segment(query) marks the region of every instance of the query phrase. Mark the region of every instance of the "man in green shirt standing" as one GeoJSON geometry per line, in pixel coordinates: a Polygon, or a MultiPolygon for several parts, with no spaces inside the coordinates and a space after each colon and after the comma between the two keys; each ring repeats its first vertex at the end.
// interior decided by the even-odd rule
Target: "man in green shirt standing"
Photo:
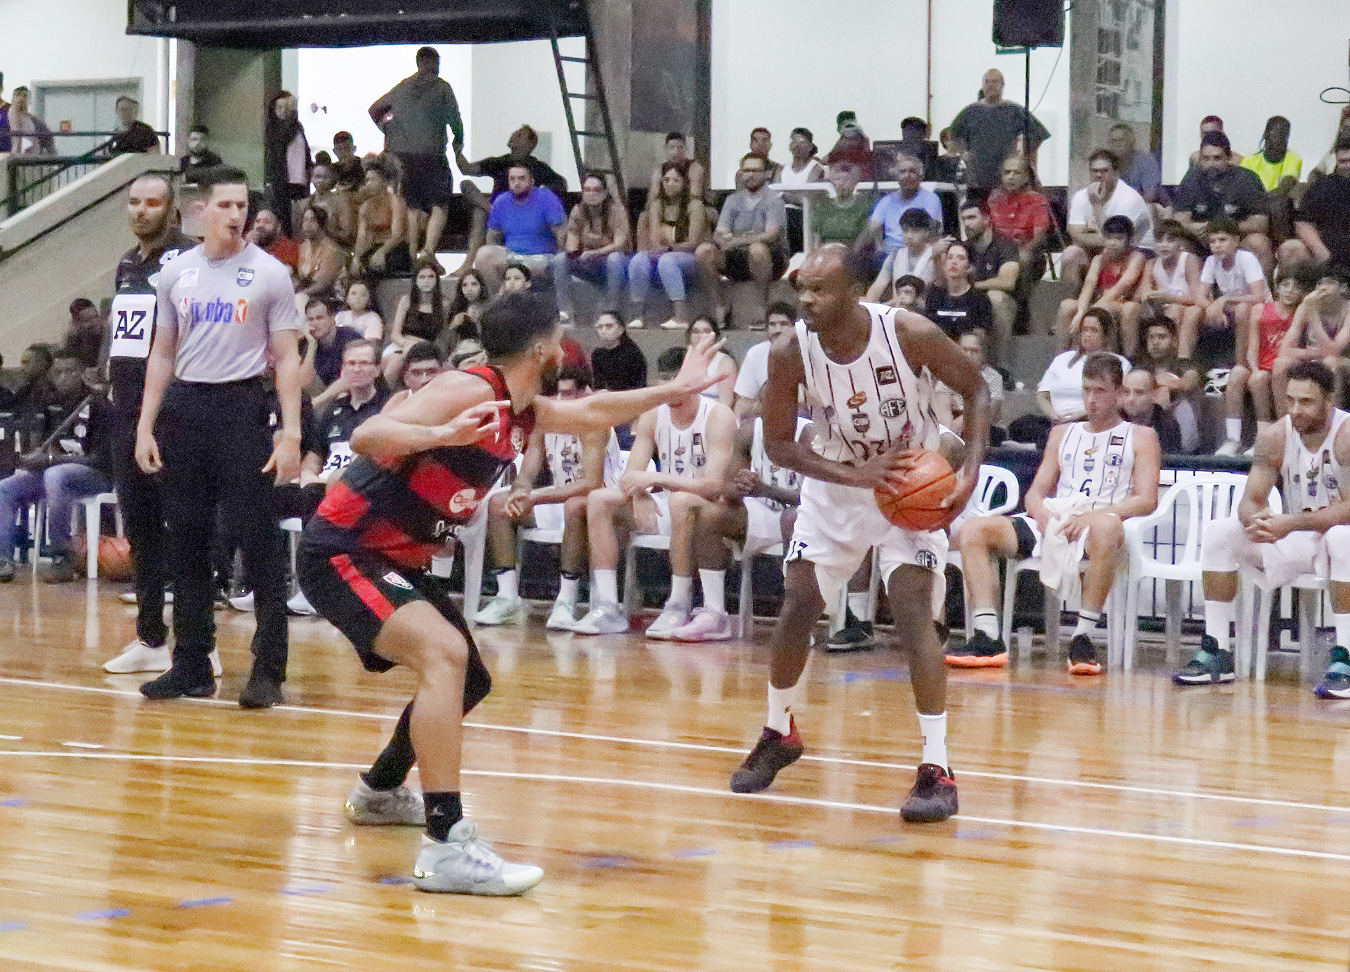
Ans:
{"type": "Polygon", "coordinates": [[[433,47],[421,47],[416,54],[417,71],[371,105],[368,112],[375,124],[385,132],[386,149],[398,158],[402,171],[403,193],[408,212],[407,228],[409,251],[417,257],[434,256],[436,245],[445,226],[448,201],[452,190],[447,154],[447,125],[453,133],[455,154],[463,152],[464,128],[452,86],[439,76],[440,56],[433,47]]]}

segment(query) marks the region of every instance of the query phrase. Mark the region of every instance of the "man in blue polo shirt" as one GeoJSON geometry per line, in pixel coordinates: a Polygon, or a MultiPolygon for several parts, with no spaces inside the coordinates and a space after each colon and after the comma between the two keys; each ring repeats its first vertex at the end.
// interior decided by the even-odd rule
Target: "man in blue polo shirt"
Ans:
{"type": "Polygon", "coordinates": [[[492,202],[488,223],[487,244],[479,250],[474,265],[495,285],[499,284],[508,263],[519,263],[528,267],[533,278],[546,273],[551,265],[551,257],[561,249],[567,215],[562,202],[551,189],[535,186],[530,169],[525,164],[511,165],[508,174],[509,192],[498,195],[492,202]]]}

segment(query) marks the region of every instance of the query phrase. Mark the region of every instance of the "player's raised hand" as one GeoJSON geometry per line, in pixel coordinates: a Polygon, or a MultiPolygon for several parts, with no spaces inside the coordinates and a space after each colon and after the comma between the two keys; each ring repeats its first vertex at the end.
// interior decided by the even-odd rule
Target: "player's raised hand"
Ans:
{"type": "Polygon", "coordinates": [[[716,383],[723,376],[711,374],[711,365],[717,353],[721,351],[725,343],[725,339],[719,339],[713,334],[708,334],[687,348],[682,367],[669,384],[681,394],[697,394],[716,383]]]}
{"type": "Polygon", "coordinates": [[[502,411],[510,407],[510,401],[488,401],[468,408],[452,419],[437,428],[436,437],[440,446],[445,447],[467,446],[496,436],[502,427],[502,411]]]}

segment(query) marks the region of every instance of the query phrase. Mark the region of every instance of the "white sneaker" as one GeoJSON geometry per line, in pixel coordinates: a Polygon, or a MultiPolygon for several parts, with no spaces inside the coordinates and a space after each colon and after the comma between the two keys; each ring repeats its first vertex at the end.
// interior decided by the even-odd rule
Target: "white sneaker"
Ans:
{"type": "Polygon", "coordinates": [[[700,607],[694,614],[690,621],[673,632],[672,636],[674,640],[684,642],[724,641],[732,639],[732,623],[727,613],[700,607]]]}
{"type": "Polygon", "coordinates": [[[628,329],[643,329],[645,325],[644,321],[640,318],[636,318],[627,324],[628,329]]]}
{"type": "Polygon", "coordinates": [[[646,635],[647,639],[664,640],[673,640],[675,631],[688,623],[690,619],[690,612],[687,607],[679,606],[674,607],[666,606],[655,621],[647,628],[646,635]]]}
{"type": "Polygon", "coordinates": [[[629,632],[629,619],[617,605],[599,604],[592,608],[590,612],[572,626],[574,633],[593,635],[610,634],[623,634],[629,632]]]}
{"type": "Polygon", "coordinates": [[[218,678],[222,676],[223,672],[223,667],[220,658],[218,649],[213,649],[209,657],[212,669],[213,677],[218,678]]]}
{"type": "MultiPolygon", "coordinates": [[[[138,602],[138,595],[134,590],[122,592],[118,596],[118,600],[122,603],[135,606],[138,602]]],[[[173,603],[173,592],[167,589],[164,593],[164,603],[167,605],[173,603]]]]}
{"type": "Polygon", "coordinates": [[[1217,456],[1228,457],[1232,457],[1237,455],[1241,448],[1240,442],[1231,439],[1227,439],[1217,448],[1214,454],[1217,456]]]}
{"type": "Polygon", "coordinates": [[[317,611],[312,606],[307,599],[302,591],[297,591],[286,603],[287,610],[292,615],[308,617],[317,615],[317,611]]]}
{"type": "Polygon", "coordinates": [[[497,595],[475,614],[472,620],[476,625],[491,626],[519,624],[525,621],[525,612],[523,604],[519,598],[508,598],[501,595],[497,595]]]}
{"type": "Polygon", "coordinates": [[[561,598],[556,599],[545,625],[547,630],[564,631],[572,631],[576,623],[574,602],[561,598]]]}
{"type": "Polygon", "coordinates": [[[403,784],[391,791],[373,790],[359,776],[357,783],[348,796],[344,807],[347,818],[353,823],[360,825],[400,825],[425,826],[425,810],[422,795],[403,784]]]}
{"type": "Polygon", "coordinates": [[[228,600],[230,606],[234,609],[241,612],[254,612],[254,593],[250,591],[242,595],[230,597],[228,600]]]}
{"type": "Polygon", "coordinates": [[[539,867],[506,863],[493,849],[490,844],[477,836],[477,827],[462,819],[451,828],[448,840],[442,843],[425,836],[413,869],[413,885],[424,891],[495,896],[519,895],[533,888],[542,880],[544,872],[539,867]]]}
{"type": "Polygon", "coordinates": [[[172,662],[171,649],[166,645],[153,647],[136,638],[118,656],[104,663],[103,668],[106,672],[114,674],[124,674],[146,672],[164,672],[169,670],[172,662]]]}
{"type": "Polygon", "coordinates": [[[687,329],[689,325],[682,323],[675,319],[672,318],[665,321],[660,325],[661,329],[670,330],[682,330],[687,329]]]}

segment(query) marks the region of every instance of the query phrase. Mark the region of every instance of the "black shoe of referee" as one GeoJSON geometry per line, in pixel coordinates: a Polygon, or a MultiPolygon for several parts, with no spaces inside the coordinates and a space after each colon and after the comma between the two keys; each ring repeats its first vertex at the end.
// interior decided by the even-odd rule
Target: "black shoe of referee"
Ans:
{"type": "Polygon", "coordinates": [[[201,673],[190,673],[175,665],[158,677],[141,685],[140,692],[149,699],[170,699],[183,697],[198,698],[208,698],[215,695],[216,686],[209,663],[201,673]]]}
{"type": "Polygon", "coordinates": [[[285,703],[280,681],[273,677],[260,672],[255,667],[239,697],[239,705],[246,709],[255,709],[271,707],[285,703]]]}

